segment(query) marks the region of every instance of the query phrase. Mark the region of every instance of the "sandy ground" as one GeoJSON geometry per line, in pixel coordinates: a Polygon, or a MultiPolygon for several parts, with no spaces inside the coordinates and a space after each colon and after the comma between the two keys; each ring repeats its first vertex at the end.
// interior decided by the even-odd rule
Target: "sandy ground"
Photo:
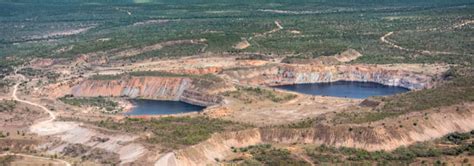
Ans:
{"type": "Polygon", "coordinates": [[[239,122],[243,122],[260,126],[275,125],[286,124],[300,121],[307,118],[312,118],[325,113],[343,111],[351,107],[355,107],[363,100],[357,99],[350,99],[331,97],[314,96],[299,94],[291,92],[287,92],[299,95],[295,99],[282,103],[277,103],[270,101],[262,101],[247,103],[236,99],[228,98],[228,104],[225,106],[231,110],[226,115],[221,118],[239,122]]]}
{"type": "Polygon", "coordinates": [[[235,49],[239,49],[240,50],[245,49],[251,46],[251,44],[246,40],[244,40],[238,43],[234,46],[235,49]]]}
{"type": "Polygon", "coordinates": [[[141,62],[130,64],[125,66],[107,67],[98,67],[93,70],[96,72],[100,72],[109,73],[111,72],[116,74],[127,71],[145,71],[168,70],[191,69],[196,69],[212,67],[227,68],[239,67],[252,66],[259,66],[264,65],[271,62],[266,61],[256,60],[235,60],[236,58],[235,56],[223,57],[205,57],[194,56],[178,59],[174,59],[155,61],[145,62],[141,62]]]}
{"type": "MultiPolygon", "coordinates": [[[[56,121],[57,117],[57,113],[52,111],[44,106],[35,102],[26,100],[16,95],[21,81],[15,84],[12,94],[12,98],[17,101],[40,109],[49,115],[47,119],[38,121],[30,127],[30,131],[40,136],[53,136],[58,139],[63,143],[58,146],[48,148],[49,153],[55,154],[61,152],[67,144],[77,144],[77,143],[89,146],[95,148],[99,148],[114,153],[118,153],[120,157],[121,163],[133,162],[142,156],[147,151],[144,146],[131,142],[139,137],[135,136],[117,133],[106,133],[95,130],[76,122],[70,122],[56,121]],[[97,140],[96,138],[101,138],[108,141],[97,140]]],[[[21,79],[19,80],[25,80],[24,76],[17,74],[21,79]]]]}

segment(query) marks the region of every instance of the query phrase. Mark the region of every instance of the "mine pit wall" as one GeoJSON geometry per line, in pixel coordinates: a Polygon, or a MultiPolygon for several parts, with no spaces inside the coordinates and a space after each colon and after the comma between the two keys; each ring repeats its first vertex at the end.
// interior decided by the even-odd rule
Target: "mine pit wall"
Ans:
{"type": "Polygon", "coordinates": [[[439,110],[429,110],[425,112],[415,112],[405,115],[389,119],[371,123],[352,125],[329,125],[323,124],[310,128],[295,129],[293,128],[269,128],[251,129],[237,132],[233,132],[214,134],[210,139],[193,146],[163,155],[154,165],[217,165],[216,159],[221,160],[228,156],[233,154],[231,147],[237,148],[264,143],[278,143],[291,144],[296,143],[301,144],[330,145],[328,146],[360,148],[370,151],[384,150],[390,151],[402,146],[407,146],[419,142],[427,141],[438,138],[453,132],[468,132],[474,129],[474,103],[464,105],[459,105],[443,108],[439,110]],[[415,121],[418,125],[412,125],[415,121]],[[400,121],[403,127],[400,127],[400,121]]]}
{"type": "Polygon", "coordinates": [[[350,81],[373,82],[391,86],[398,86],[414,90],[418,89],[429,88],[433,86],[434,79],[436,76],[425,75],[401,70],[393,70],[381,68],[374,65],[334,65],[330,66],[320,65],[291,65],[281,65],[264,68],[236,70],[230,71],[225,71],[224,74],[233,79],[241,83],[272,86],[279,85],[285,85],[309,83],[319,83],[341,81],[350,81]]]}
{"type": "Polygon", "coordinates": [[[474,106],[470,105],[468,108],[456,111],[457,108],[453,106],[439,112],[430,111],[426,117],[423,112],[416,112],[405,115],[384,121],[375,122],[371,124],[351,125],[318,125],[312,128],[304,129],[261,129],[262,142],[295,143],[306,143],[311,144],[350,147],[364,149],[370,151],[374,151],[381,150],[390,151],[402,146],[407,146],[419,142],[427,141],[432,139],[439,138],[453,132],[468,132],[474,129],[474,106]]]}
{"type": "Polygon", "coordinates": [[[191,104],[202,106],[208,106],[217,104],[221,102],[222,98],[216,95],[210,94],[204,91],[196,90],[197,89],[193,84],[193,79],[181,77],[132,77],[130,78],[126,78],[119,80],[86,80],[75,86],[71,90],[71,94],[78,97],[95,97],[99,96],[110,97],[118,97],[125,96],[133,98],[137,98],[162,100],[182,101],[191,104]]]}
{"type": "Polygon", "coordinates": [[[196,145],[180,150],[163,155],[155,164],[155,166],[176,166],[187,165],[187,166],[216,164],[216,159],[221,160],[228,156],[233,154],[232,147],[236,148],[249,146],[261,143],[261,138],[260,133],[258,129],[250,129],[248,130],[216,134],[215,134],[209,139],[196,145]]]}

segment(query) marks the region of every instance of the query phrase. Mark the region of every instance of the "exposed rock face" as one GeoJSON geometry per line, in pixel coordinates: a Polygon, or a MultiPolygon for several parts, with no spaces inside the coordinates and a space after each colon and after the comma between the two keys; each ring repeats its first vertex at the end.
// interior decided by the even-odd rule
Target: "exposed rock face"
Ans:
{"type": "Polygon", "coordinates": [[[223,98],[217,95],[213,95],[209,94],[194,90],[186,90],[180,95],[179,100],[184,102],[194,104],[194,105],[207,106],[216,104],[221,103],[222,99],[223,98]]]}
{"type": "Polygon", "coordinates": [[[198,84],[201,80],[182,77],[131,77],[129,78],[123,78],[119,80],[86,80],[72,88],[71,93],[75,96],[93,97],[94,96],[112,96],[116,97],[121,96],[125,96],[135,98],[143,98],[150,99],[183,101],[192,104],[204,106],[213,105],[222,102],[222,97],[212,94],[211,91],[222,88],[222,86],[212,86],[212,81],[210,87],[214,87],[214,89],[205,90],[204,88],[200,88],[198,84]]]}
{"type": "Polygon", "coordinates": [[[407,146],[415,143],[438,138],[453,132],[468,132],[474,129],[474,104],[470,104],[453,106],[442,108],[438,110],[429,110],[421,112],[415,112],[402,116],[366,124],[352,125],[332,125],[320,124],[310,128],[297,129],[291,128],[270,128],[254,129],[237,132],[215,134],[209,139],[203,142],[185,149],[163,155],[154,165],[201,165],[216,164],[216,159],[221,159],[228,155],[232,154],[231,146],[237,148],[262,143],[284,143],[288,144],[297,143],[307,143],[311,144],[349,147],[366,149],[370,151],[383,150],[390,151],[402,146],[407,146]],[[464,107],[459,110],[458,107],[464,107]]]}
{"type": "Polygon", "coordinates": [[[374,82],[392,86],[399,86],[411,89],[419,89],[433,87],[433,80],[434,76],[414,73],[409,71],[385,69],[374,65],[333,65],[329,66],[323,65],[291,65],[268,66],[251,69],[245,69],[225,71],[224,74],[238,82],[247,84],[268,85],[284,85],[291,84],[312,83],[331,82],[343,80],[348,81],[353,81],[374,82]]]}
{"type": "Polygon", "coordinates": [[[417,112],[391,119],[377,122],[371,124],[351,125],[342,125],[332,126],[320,124],[312,128],[304,129],[261,129],[261,136],[264,142],[295,143],[300,143],[321,144],[335,146],[341,146],[366,149],[370,151],[383,150],[390,151],[402,146],[407,146],[419,142],[427,141],[435,138],[439,138],[453,132],[468,132],[474,129],[474,106],[470,105],[466,110],[457,111],[455,106],[444,108],[438,112],[430,111],[430,115],[425,115],[424,112],[417,112]]]}
{"type": "Polygon", "coordinates": [[[232,147],[236,148],[249,146],[256,144],[261,143],[261,138],[258,129],[252,129],[250,130],[218,134],[214,134],[211,138],[203,142],[185,149],[180,150],[176,152],[172,152],[164,155],[155,163],[155,166],[169,166],[192,165],[203,165],[216,164],[216,159],[221,160],[227,156],[232,154],[232,147]]]}

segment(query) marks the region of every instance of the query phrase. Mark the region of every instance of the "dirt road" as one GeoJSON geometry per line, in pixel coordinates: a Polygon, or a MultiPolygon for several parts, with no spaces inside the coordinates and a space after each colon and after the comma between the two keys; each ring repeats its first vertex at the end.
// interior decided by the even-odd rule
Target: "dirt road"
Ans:
{"type": "MultiPolygon", "coordinates": [[[[433,55],[437,55],[441,54],[446,55],[471,55],[472,57],[472,54],[465,54],[453,52],[438,51],[422,50],[411,49],[403,47],[398,45],[394,42],[387,39],[389,37],[395,33],[395,32],[392,31],[387,33],[384,36],[380,37],[380,40],[384,43],[389,45],[394,48],[404,51],[411,51],[420,53],[424,54],[433,55]]],[[[446,30],[445,31],[449,29],[455,29],[460,28],[469,24],[474,23],[474,21],[473,20],[469,20],[458,24],[456,24],[448,28],[444,28],[446,30]]],[[[437,31],[443,28],[431,28],[433,29],[420,30],[416,30],[417,32],[428,31],[437,31]]]]}
{"type": "MultiPolygon", "coordinates": [[[[39,122],[33,125],[34,126],[38,125],[42,126],[42,124],[45,124],[53,122],[56,118],[56,114],[45,107],[39,104],[25,100],[19,98],[17,95],[18,88],[22,81],[26,79],[25,76],[24,76],[20,74],[15,74],[21,78],[18,82],[14,85],[12,95],[13,100],[23,103],[31,105],[40,108],[49,115],[49,118],[47,120],[39,122]]],[[[48,160],[51,158],[47,158],[30,155],[26,154],[14,153],[3,153],[5,154],[0,154],[0,156],[14,155],[19,156],[34,158],[40,159],[44,159],[48,160]]],[[[53,159],[51,160],[57,161],[61,163],[63,163],[67,166],[68,166],[72,165],[68,162],[64,160],[57,159],[53,159]]]]}
{"type": "Polygon", "coordinates": [[[25,76],[24,76],[20,74],[16,74],[22,79],[16,83],[13,88],[12,98],[16,101],[24,103],[41,108],[44,111],[49,115],[49,119],[45,121],[40,122],[40,123],[51,122],[55,120],[56,119],[56,115],[51,111],[45,107],[39,104],[35,103],[25,100],[20,99],[17,95],[18,87],[21,83],[24,79],[25,81],[25,76]]]}

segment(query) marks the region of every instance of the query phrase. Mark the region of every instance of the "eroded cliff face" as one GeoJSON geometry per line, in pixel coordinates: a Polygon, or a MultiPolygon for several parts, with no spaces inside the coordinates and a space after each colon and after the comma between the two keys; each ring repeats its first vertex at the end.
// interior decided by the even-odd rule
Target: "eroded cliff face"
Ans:
{"type": "Polygon", "coordinates": [[[216,159],[221,160],[228,156],[232,154],[232,147],[236,148],[249,146],[261,143],[261,139],[260,132],[256,129],[252,129],[248,130],[217,134],[215,134],[209,139],[196,145],[190,147],[163,155],[155,164],[155,166],[170,166],[193,165],[203,165],[216,164],[216,159]]]}
{"type": "Polygon", "coordinates": [[[346,147],[361,148],[370,151],[382,150],[389,151],[393,150],[401,146],[407,146],[417,142],[428,141],[432,139],[439,138],[453,132],[468,132],[474,129],[474,103],[452,106],[420,112],[416,112],[401,116],[371,123],[347,125],[319,124],[310,128],[294,129],[296,128],[270,128],[252,129],[239,132],[235,132],[216,134],[209,139],[196,145],[174,152],[163,155],[154,165],[200,165],[217,164],[215,159],[222,159],[233,153],[231,146],[236,148],[263,143],[285,143],[283,144],[303,143],[334,146],[338,147],[342,146],[346,147]]]}
{"type": "Polygon", "coordinates": [[[201,80],[183,77],[128,77],[117,80],[85,80],[72,88],[71,93],[75,96],[89,97],[98,96],[109,96],[114,97],[125,96],[133,98],[141,98],[150,99],[183,101],[192,104],[206,106],[217,104],[221,102],[222,98],[214,94],[214,91],[218,91],[227,88],[233,88],[223,84],[212,86],[212,82],[209,83],[212,88],[207,89],[203,88],[198,84],[201,80]]]}
{"type": "Polygon", "coordinates": [[[454,106],[443,108],[439,111],[419,112],[412,113],[398,117],[377,122],[357,125],[334,125],[320,124],[312,128],[304,129],[262,129],[261,132],[262,141],[267,142],[290,143],[305,143],[323,145],[321,144],[339,147],[340,146],[358,148],[364,149],[370,151],[383,150],[390,151],[402,146],[407,146],[419,142],[427,141],[432,139],[439,138],[453,132],[468,132],[474,129],[474,107],[472,104],[459,110],[458,106],[454,106]]]}
{"type": "Polygon", "coordinates": [[[343,80],[348,81],[354,81],[373,82],[380,83],[385,85],[398,86],[404,87],[410,89],[418,89],[429,88],[433,86],[433,80],[436,76],[402,70],[388,69],[374,65],[301,65],[281,64],[279,65],[267,66],[257,68],[230,70],[224,72],[225,75],[234,80],[241,83],[263,85],[284,85],[289,84],[312,83],[331,82],[343,80]]]}

